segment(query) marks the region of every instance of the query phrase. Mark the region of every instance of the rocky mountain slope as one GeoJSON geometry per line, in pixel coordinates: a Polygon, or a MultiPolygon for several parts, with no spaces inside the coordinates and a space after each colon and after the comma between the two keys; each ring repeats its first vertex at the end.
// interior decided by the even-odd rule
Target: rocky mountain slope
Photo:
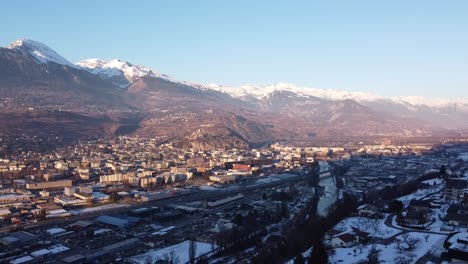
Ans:
{"type": "Polygon", "coordinates": [[[56,132],[79,137],[115,136],[121,134],[134,134],[157,138],[161,141],[175,141],[184,146],[197,148],[242,147],[280,140],[291,141],[309,141],[331,139],[347,139],[355,137],[426,136],[435,130],[456,129],[466,128],[468,119],[468,104],[466,100],[423,100],[415,97],[399,98],[386,98],[366,93],[306,88],[288,84],[280,84],[267,86],[249,85],[238,87],[225,87],[217,85],[201,85],[173,80],[166,75],[156,73],[145,67],[116,59],[109,61],[90,59],[73,64],[42,43],[29,40],[17,40],[6,48],[0,48],[0,104],[2,125],[0,132],[5,134],[24,133],[39,135],[46,129],[52,129],[56,132]]]}

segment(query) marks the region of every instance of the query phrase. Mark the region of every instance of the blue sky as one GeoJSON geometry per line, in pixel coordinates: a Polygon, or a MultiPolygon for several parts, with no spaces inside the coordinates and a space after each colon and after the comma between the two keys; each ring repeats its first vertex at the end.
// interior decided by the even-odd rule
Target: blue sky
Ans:
{"type": "Polygon", "coordinates": [[[260,0],[216,1],[180,1],[176,0],[158,1],[46,1],[10,1],[2,3],[0,45],[5,46],[17,38],[28,38],[43,42],[73,62],[88,58],[98,58],[107,59],[118,58],[147,66],[159,72],[168,74],[178,79],[202,83],[218,83],[226,85],[238,85],[247,83],[268,84],[287,82],[309,87],[368,91],[386,96],[421,95],[433,97],[468,97],[468,1],[397,0],[387,1],[332,1],[264,1],[260,0]]]}

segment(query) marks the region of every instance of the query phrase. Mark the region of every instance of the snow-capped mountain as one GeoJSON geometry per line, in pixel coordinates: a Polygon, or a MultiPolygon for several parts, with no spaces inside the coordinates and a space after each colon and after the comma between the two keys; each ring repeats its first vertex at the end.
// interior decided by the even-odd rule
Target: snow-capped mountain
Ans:
{"type": "Polygon", "coordinates": [[[291,92],[298,96],[305,97],[314,97],[332,101],[353,100],[365,104],[372,104],[378,102],[383,102],[401,105],[414,109],[422,106],[441,109],[448,108],[456,108],[459,110],[468,111],[468,99],[460,98],[453,99],[441,98],[427,98],[420,96],[406,96],[391,98],[386,98],[375,94],[364,92],[314,88],[299,86],[288,83],[280,83],[269,85],[260,85],[248,84],[237,87],[212,84],[207,85],[175,80],[164,74],[159,74],[144,66],[140,65],[136,65],[119,59],[115,59],[107,61],[95,58],[91,59],[87,59],[74,64],[68,61],[46,45],[37,41],[26,39],[21,39],[13,42],[6,48],[13,49],[32,55],[38,63],[44,63],[51,62],[75,68],[83,69],[104,79],[109,80],[116,85],[122,88],[144,76],[160,78],[176,83],[192,86],[202,90],[211,90],[227,94],[235,98],[242,99],[251,99],[260,100],[269,96],[274,92],[284,91],[291,92]]]}
{"type": "Polygon", "coordinates": [[[106,61],[98,59],[86,59],[75,64],[92,73],[100,76],[106,79],[111,79],[113,83],[121,87],[126,87],[130,83],[141,77],[146,76],[158,77],[158,75],[153,73],[152,70],[140,65],[134,65],[128,62],[117,59],[106,61]]]}
{"type": "Polygon", "coordinates": [[[278,84],[266,85],[253,85],[249,84],[236,87],[213,84],[199,86],[203,89],[213,90],[226,93],[236,98],[254,98],[260,100],[269,96],[274,92],[287,91],[303,97],[315,97],[327,100],[335,101],[350,100],[354,100],[361,103],[366,103],[380,101],[388,101],[399,104],[403,104],[415,106],[440,107],[445,107],[456,104],[461,105],[468,105],[468,99],[460,98],[448,99],[450,98],[428,98],[420,96],[407,96],[388,98],[371,93],[359,91],[351,91],[328,89],[313,88],[298,86],[294,84],[286,83],[276,83],[278,84]]]}
{"type": "Polygon", "coordinates": [[[38,63],[47,64],[45,63],[52,62],[71,67],[76,68],[77,66],[73,64],[58,54],[53,50],[46,45],[42,43],[33,40],[25,39],[20,39],[11,43],[7,48],[8,49],[15,50],[32,55],[38,63]]]}
{"type": "MultiPolygon", "coordinates": [[[[310,88],[286,83],[270,85],[244,85],[239,87],[197,84],[175,80],[165,75],[156,73],[149,68],[116,59],[108,61],[97,59],[89,59],[73,64],[42,43],[30,40],[17,40],[5,48],[0,48],[0,99],[8,97],[8,104],[0,105],[10,112],[25,108],[58,109],[79,113],[76,120],[82,122],[81,113],[90,113],[90,117],[106,113],[111,117],[93,121],[94,125],[109,122],[101,131],[136,131],[149,136],[158,135],[170,137],[184,137],[200,127],[209,127],[213,137],[206,137],[212,140],[221,135],[250,143],[265,140],[292,138],[308,141],[318,137],[341,137],[344,141],[349,136],[386,136],[391,135],[414,136],[446,129],[466,129],[468,122],[468,101],[464,99],[429,99],[421,97],[408,97],[388,98],[365,92],[310,88]]],[[[12,118],[13,121],[22,123],[20,118],[12,118]]]]}
{"type": "Polygon", "coordinates": [[[301,87],[293,84],[285,83],[277,83],[279,84],[267,85],[244,85],[237,87],[228,87],[215,84],[204,85],[202,88],[214,90],[230,94],[232,96],[238,98],[247,98],[249,97],[259,99],[259,100],[268,96],[273,92],[284,91],[295,93],[297,95],[305,97],[316,97],[324,99],[337,101],[342,100],[347,100],[368,101],[382,99],[382,97],[369,93],[361,92],[352,92],[341,90],[321,89],[315,88],[301,87]]]}

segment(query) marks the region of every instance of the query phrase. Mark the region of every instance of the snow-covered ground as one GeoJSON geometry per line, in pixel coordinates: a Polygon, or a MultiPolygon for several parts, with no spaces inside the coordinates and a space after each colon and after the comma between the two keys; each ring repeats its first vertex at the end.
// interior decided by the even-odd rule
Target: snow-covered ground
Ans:
{"type": "Polygon", "coordinates": [[[435,220],[428,228],[429,230],[437,232],[445,232],[449,233],[454,231],[441,231],[441,229],[449,229],[454,227],[447,226],[447,224],[439,218],[445,217],[447,213],[447,210],[449,206],[448,204],[445,204],[438,208],[433,209],[432,219],[435,220]]]}
{"type": "Polygon", "coordinates": [[[386,217],[383,219],[373,219],[362,217],[351,217],[343,220],[334,227],[334,229],[345,232],[348,231],[352,231],[352,227],[358,228],[362,231],[369,232],[372,237],[377,238],[387,238],[397,234],[401,232],[400,230],[390,227],[386,226],[384,222],[386,217]]]}
{"type": "MultiPolygon", "coordinates": [[[[311,254],[313,249],[312,247],[308,249],[302,253],[302,255],[306,260],[311,254]]],[[[294,262],[294,258],[290,260],[285,263],[286,264],[293,264],[294,262]]]]}
{"type": "Polygon", "coordinates": [[[397,200],[401,200],[406,208],[409,204],[411,200],[419,200],[424,198],[432,193],[434,193],[440,191],[444,186],[444,184],[441,184],[433,186],[431,188],[425,189],[419,189],[415,192],[408,195],[397,198],[397,200]]]}
{"type": "Polygon", "coordinates": [[[459,157],[459,159],[462,159],[464,161],[468,161],[468,153],[462,153],[459,157]]]}
{"type": "MultiPolygon", "coordinates": [[[[177,263],[184,264],[189,262],[189,249],[190,241],[186,240],[178,244],[173,245],[165,248],[154,250],[148,252],[140,255],[133,256],[128,259],[131,263],[154,263],[158,260],[165,260],[173,255],[172,259],[177,263]]],[[[206,254],[212,252],[213,249],[211,244],[202,242],[195,242],[196,247],[195,253],[196,257],[198,257],[206,254]]]]}
{"type": "MultiPolygon", "coordinates": [[[[395,258],[401,256],[407,256],[409,253],[414,254],[413,259],[410,263],[415,263],[420,258],[430,251],[433,252],[437,251],[447,236],[441,235],[437,235],[431,234],[427,237],[427,241],[424,233],[411,232],[409,235],[414,238],[418,238],[420,240],[415,249],[410,252],[405,251],[401,252],[396,247],[396,241],[388,245],[376,244],[369,244],[364,246],[361,251],[358,247],[346,248],[336,248],[329,258],[330,263],[358,263],[367,259],[370,248],[375,245],[378,250],[380,250],[379,257],[381,263],[395,263],[395,258]]],[[[402,239],[400,235],[396,239],[402,239]]]]}
{"type": "Polygon", "coordinates": [[[433,178],[435,179],[426,180],[421,183],[424,183],[430,185],[434,185],[435,182],[435,185],[439,185],[443,183],[443,179],[439,178],[433,178]]]}

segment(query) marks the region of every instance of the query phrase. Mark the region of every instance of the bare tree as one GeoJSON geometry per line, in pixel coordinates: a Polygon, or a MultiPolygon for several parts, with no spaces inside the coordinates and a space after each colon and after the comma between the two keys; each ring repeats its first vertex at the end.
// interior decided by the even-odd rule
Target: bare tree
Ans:
{"type": "Polygon", "coordinates": [[[410,261],[407,257],[403,256],[398,256],[393,259],[395,264],[409,264],[411,263],[411,259],[410,261]]]}
{"type": "Polygon", "coordinates": [[[407,255],[406,256],[410,261],[411,262],[416,258],[416,254],[412,253],[413,252],[409,252],[405,254],[407,255]]]}
{"type": "Polygon", "coordinates": [[[144,264],[153,264],[153,261],[151,256],[149,255],[148,254],[144,260],[144,264]]]}
{"type": "Polygon", "coordinates": [[[174,251],[169,252],[171,253],[167,253],[162,256],[162,260],[163,260],[169,263],[170,264],[178,264],[179,262],[179,257],[177,256],[176,255],[174,251]]]}
{"type": "Polygon", "coordinates": [[[417,246],[419,244],[420,240],[419,238],[411,237],[409,237],[406,241],[407,246],[407,250],[409,251],[413,251],[417,246]]]}
{"type": "Polygon", "coordinates": [[[371,264],[378,264],[380,263],[379,256],[380,251],[375,245],[370,248],[366,263],[371,264]]]}
{"type": "Polygon", "coordinates": [[[406,243],[410,236],[408,233],[405,233],[401,235],[402,242],[406,243]]]}
{"type": "Polygon", "coordinates": [[[358,229],[369,233],[373,235],[377,234],[381,234],[381,232],[379,229],[379,222],[376,220],[368,218],[360,218],[357,222],[356,224],[358,229]]]}
{"type": "Polygon", "coordinates": [[[425,242],[428,242],[428,240],[430,236],[430,234],[426,234],[423,236],[425,240],[425,242]]]}
{"type": "Polygon", "coordinates": [[[357,248],[358,248],[360,253],[362,253],[364,248],[367,248],[361,243],[360,242],[357,246],[357,248]]]}
{"type": "Polygon", "coordinates": [[[395,247],[401,254],[405,248],[404,246],[404,242],[403,242],[399,240],[397,240],[395,244],[395,247]]]}

